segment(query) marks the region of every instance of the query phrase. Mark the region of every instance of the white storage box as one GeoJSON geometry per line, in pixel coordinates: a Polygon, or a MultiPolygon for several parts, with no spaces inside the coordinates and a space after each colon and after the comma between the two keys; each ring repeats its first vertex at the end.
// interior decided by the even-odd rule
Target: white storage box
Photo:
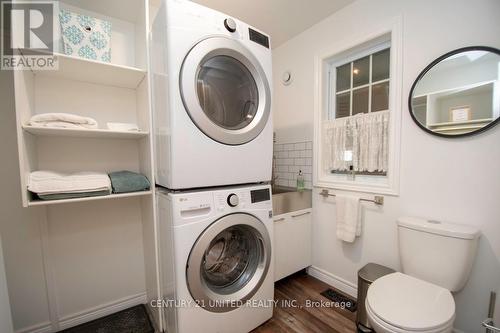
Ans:
{"type": "Polygon", "coordinates": [[[99,19],[82,14],[75,13],[65,9],[60,9],[59,16],[61,27],[61,32],[63,43],[64,54],[98,61],[111,62],[111,48],[110,44],[111,30],[111,22],[99,19]]]}

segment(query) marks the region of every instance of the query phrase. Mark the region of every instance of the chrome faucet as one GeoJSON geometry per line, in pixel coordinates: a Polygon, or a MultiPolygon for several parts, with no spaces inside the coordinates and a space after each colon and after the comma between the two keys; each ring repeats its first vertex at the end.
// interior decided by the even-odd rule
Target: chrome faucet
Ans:
{"type": "Polygon", "coordinates": [[[273,153],[272,170],[271,182],[271,186],[273,189],[276,185],[276,181],[279,177],[280,176],[276,175],[276,157],[273,153]]]}

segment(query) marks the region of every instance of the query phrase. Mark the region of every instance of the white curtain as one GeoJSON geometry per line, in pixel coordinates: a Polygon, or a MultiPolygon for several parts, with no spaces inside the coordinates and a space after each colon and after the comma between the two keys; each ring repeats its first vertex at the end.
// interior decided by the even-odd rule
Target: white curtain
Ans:
{"type": "Polygon", "coordinates": [[[328,172],[332,170],[346,171],[352,164],[354,171],[383,172],[387,172],[388,157],[389,111],[382,111],[365,114],[358,114],[354,116],[341,118],[323,123],[323,169],[328,172]]]}

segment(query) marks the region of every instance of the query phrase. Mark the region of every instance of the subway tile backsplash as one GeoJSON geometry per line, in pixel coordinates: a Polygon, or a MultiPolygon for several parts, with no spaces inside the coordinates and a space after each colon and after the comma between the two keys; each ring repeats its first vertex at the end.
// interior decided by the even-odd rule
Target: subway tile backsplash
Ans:
{"type": "Polygon", "coordinates": [[[281,186],[296,187],[297,176],[301,170],[305,180],[305,188],[312,189],[312,161],[313,153],[311,140],[306,142],[288,143],[283,144],[279,143],[274,143],[275,170],[276,184],[281,186]]]}

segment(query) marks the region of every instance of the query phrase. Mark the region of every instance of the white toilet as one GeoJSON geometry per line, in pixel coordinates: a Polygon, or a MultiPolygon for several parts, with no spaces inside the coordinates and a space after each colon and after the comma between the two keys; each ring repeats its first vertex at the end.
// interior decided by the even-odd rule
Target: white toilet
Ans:
{"type": "Polygon", "coordinates": [[[370,324],[377,333],[399,333],[408,332],[431,333],[452,332],[455,315],[455,303],[451,292],[461,291],[467,280],[474,260],[480,233],[477,229],[469,226],[454,224],[409,217],[403,217],[398,220],[399,251],[403,273],[397,272],[382,277],[374,281],[368,290],[365,305],[370,324]]]}

